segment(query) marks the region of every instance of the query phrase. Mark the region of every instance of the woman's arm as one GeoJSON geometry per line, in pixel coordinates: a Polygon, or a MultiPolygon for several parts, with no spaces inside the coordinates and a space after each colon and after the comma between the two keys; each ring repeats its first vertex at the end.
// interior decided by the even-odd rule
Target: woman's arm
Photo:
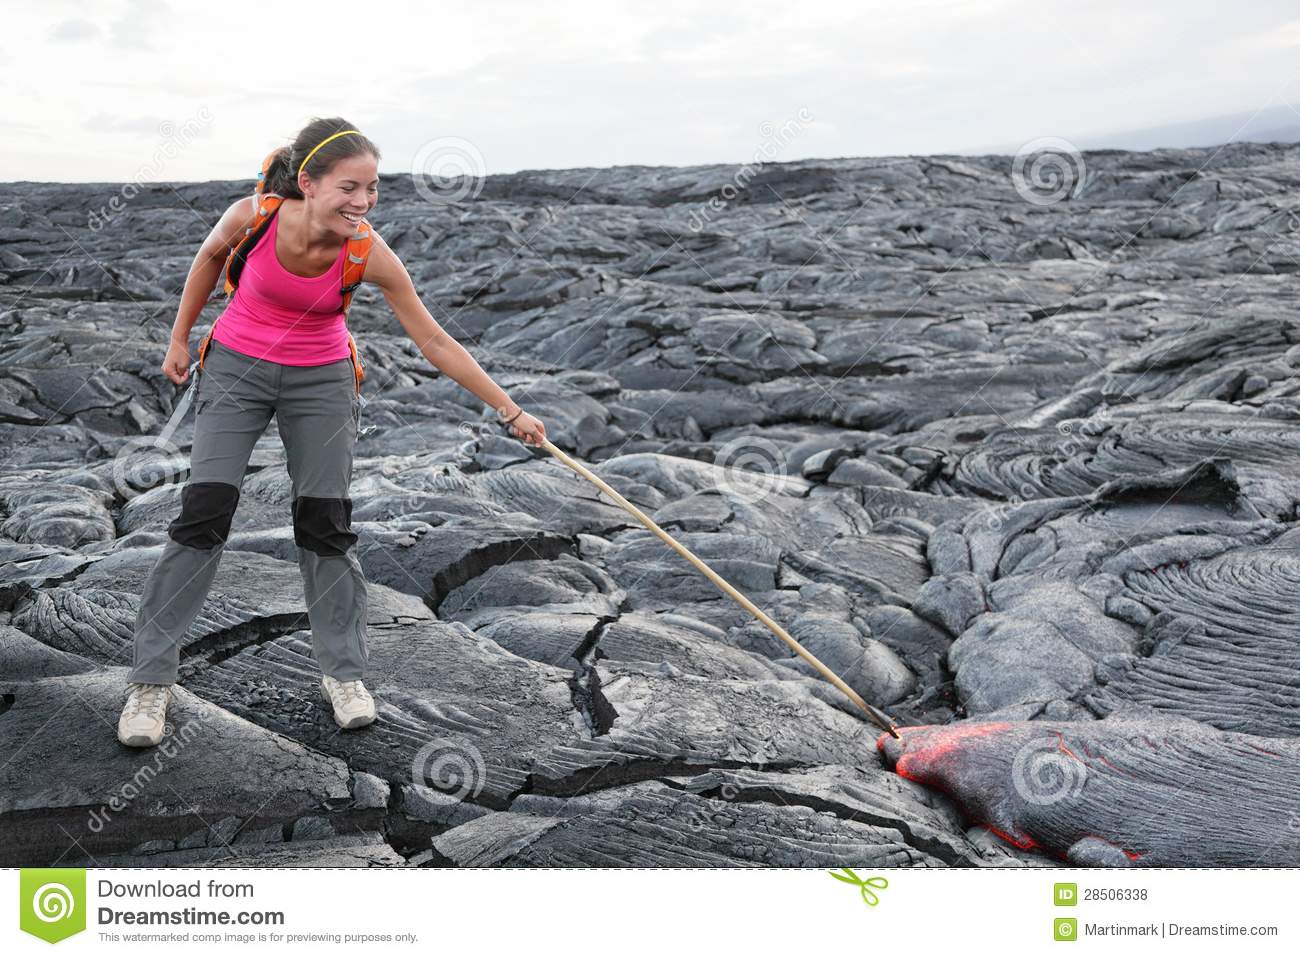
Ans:
{"type": "Polygon", "coordinates": [[[515,435],[534,445],[539,445],[546,437],[544,423],[520,408],[482,368],[464,347],[442,329],[423,304],[404,265],[371,226],[373,241],[363,280],[377,285],[404,329],[426,358],[437,368],[495,410],[502,420],[511,420],[510,427],[515,435]]]}
{"type": "Polygon", "coordinates": [[[224,264],[230,250],[254,219],[256,208],[242,198],[231,204],[203,242],[192,263],[184,285],[163,367],[164,372],[175,384],[182,384],[188,377],[189,357],[188,340],[191,329],[207,303],[224,269],[224,264]]]}

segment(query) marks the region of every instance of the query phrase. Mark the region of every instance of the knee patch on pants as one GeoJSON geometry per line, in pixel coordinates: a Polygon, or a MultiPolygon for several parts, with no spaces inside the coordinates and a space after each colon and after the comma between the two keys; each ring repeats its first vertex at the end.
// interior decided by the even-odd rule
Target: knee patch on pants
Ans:
{"type": "Polygon", "coordinates": [[[240,489],[232,484],[217,482],[189,482],[181,489],[182,507],[180,515],[170,524],[168,530],[171,538],[180,544],[205,549],[226,543],[240,494],[240,489]]]}
{"type": "Polygon", "coordinates": [[[300,548],[306,548],[320,555],[336,556],[344,554],[357,540],[357,535],[350,530],[352,507],[351,498],[326,498],[299,496],[293,502],[293,521],[295,541],[300,548]]]}

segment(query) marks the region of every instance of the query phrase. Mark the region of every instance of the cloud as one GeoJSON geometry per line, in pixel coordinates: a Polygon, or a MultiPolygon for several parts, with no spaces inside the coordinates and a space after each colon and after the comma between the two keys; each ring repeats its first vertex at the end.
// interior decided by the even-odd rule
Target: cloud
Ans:
{"type": "Polygon", "coordinates": [[[111,24],[110,29],[109,45],[115,48],[148,52],[158,52],[153,34],[159,27],[165,25],[170,29],[176,28],[178,21],[172,9],[161,0],[134,0],[130,13],[111,24]]]}
{"type": "Polygon", "coordinates": [[[160,125],[165,121],[161,118],[144,117],[131,119],[101,113],[97,113],[87,118],[82,125],[88,132],[115,134],[159,134],[160,125]]]}
{"type": "MultiPolygon", "coordinates": [[[[608,4],[597,0],[559,0],[545,5],[499,2],[431,7],[409,0],[374,3],[361,22],[399,23],[400,29],[368,33],[329,15],[302,16],[272,58],[249,40],[248,25],[266,16],[266,0],[222,0],[221,17],[204,6],[164,0],[111,0],[90,13],[80,0],[43,0],[7,9],[0,64],[16,89],[8,104],[13,120],[38,125],[48,143],[64,143],[91,181],[131,174],[123,156],[148,155],[161,138],[160,119],[193,116],[201,105],[217,117],[202,150],[194,150],[168,174],[204,178],[246,168],[316,115],[344,115],[381,143],[383,172],[407,171],[425,142],[447,136],[474,142],[491,174],[521,169],[744,162],[767,140],[762,130],[780,126],[804,107],[816,118],[775,159],[940,153],[973,143],[1022,143],[1041,135],[1084,137],[1092,131],[1138,130],[1295,100],[1300,23],[1296,0],[1247,0],[1227,19],[1216,0],[1164,0],[1136,6],[1123,0],[1091,0],[1083,17],[1076,0],[924,0],[790,5],[779,0],[748,0],[702,5],[694,0],[659,0],[653,5],[608,4]],[[382,47],[380,80],[352,88],[338,83],[351,60],[339,50],[358,42],[382,47]],[[103,156],[81,151],[88,129],[109,144],[103,156]]],[[[4,154],[0,167],[13,170],[14,158],[4,154]]]]}
{"type": "Polygon", "coordinates": [[[1243,39],[1244,45],[1267,48],[1289,48],[1300,46],[1300,20],[1292,20],[1263,32],[1249,35],[1243,39]]]}
{"type": "Polygon", "coordinates": [[[51,28],[47,34],[48,41],[60,43],[100,39],[102,31],[99,25],[91,21],[80,19],[62,21],[51,28]]]}

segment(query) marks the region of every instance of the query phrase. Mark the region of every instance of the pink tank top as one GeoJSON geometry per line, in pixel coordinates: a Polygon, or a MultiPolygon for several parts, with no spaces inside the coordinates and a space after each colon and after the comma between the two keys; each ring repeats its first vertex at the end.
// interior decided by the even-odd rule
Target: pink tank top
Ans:
{"type": "Polygon", "coordinates": [[[306,278],[285,270],[275,252],[279,210],[266,231],[248,255],[233,296],[213,326],[212,338],[238,352],[286,365],[311,366],[333,362],[351,355],[342,306],[341,286],[348,241],[342,240],[338,257],[331,268],[321,276],[306,278]]]}

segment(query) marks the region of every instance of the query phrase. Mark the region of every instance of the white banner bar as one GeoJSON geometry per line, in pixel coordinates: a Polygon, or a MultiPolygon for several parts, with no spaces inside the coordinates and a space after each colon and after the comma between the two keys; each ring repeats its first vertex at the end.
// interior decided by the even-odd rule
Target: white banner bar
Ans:
{"type": "Polygon", "coordinates": [[[460,953],[502,948],[564,947],[662,955],[666,948],[688,947],[691,952],[829,953],[881,944],[912,948],[918,953],[963,952],[975,944],[997,946],[999,954],[1042,953],[1045,943],[1072,943],[1075,949],[1104,946],[1108,953],[1222,953],[1225,946],[1251,953],[1296,953],[1299,918],[1294,900],[1299,883],[1296,870],[1084,870],[1045,868],[982,870],[644,870],[224,869],[10,869],[2,877],[17,912],[4,936],[6,954],[42,953],[59,936],[59,953],[148,952],[150,947],[258,951],[345,946],[350,953],[413,949],[460,953]]]}

